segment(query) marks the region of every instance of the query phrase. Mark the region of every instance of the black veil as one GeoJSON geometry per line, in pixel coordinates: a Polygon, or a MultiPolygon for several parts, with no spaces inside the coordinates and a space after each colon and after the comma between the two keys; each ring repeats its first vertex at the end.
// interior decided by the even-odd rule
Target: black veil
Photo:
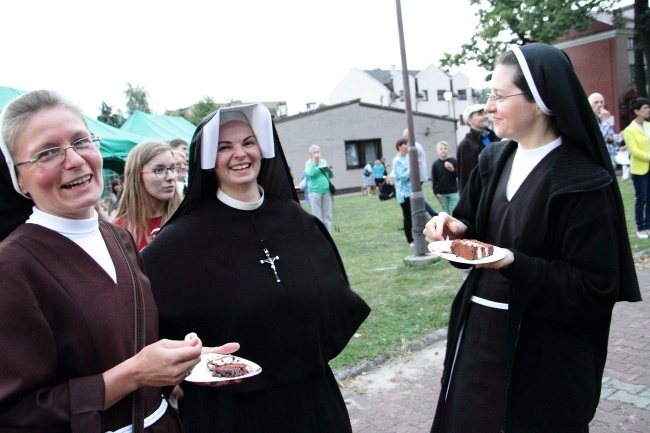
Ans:
{"type": "MultiPolygon", "coordinates": [[[[198,126],[191,141],[190,148],[189,175],[187,192],[183,201],[167,224],[173,221],[180,216],[188,213],[206,198],[215,198],[218,187],[216,176],[213,170],[205,170],[201,168],[201,153],[203,136],[202,132],[204,127],[215,115],[218,111],[214,111],[204,118],[198,126]]],[[[292,181],[288,165],[286,161],[275,126],[273,124],[273,133],[275,157],[267,159],[262,159],[260,171],[257,178],[257,182],[267,193],[282,199],[290,199],[300,203],[292,181]]]]}

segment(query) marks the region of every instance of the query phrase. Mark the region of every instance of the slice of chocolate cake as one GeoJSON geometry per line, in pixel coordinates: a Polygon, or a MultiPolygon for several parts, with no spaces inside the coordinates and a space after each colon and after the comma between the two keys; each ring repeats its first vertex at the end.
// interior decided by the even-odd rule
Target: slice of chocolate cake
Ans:
{"type": "Polygon", "coordinates": [[[206,364],[207,368],[212,372],[212,377],[231,378],[235,378],[250,373],[248,366],[240,361],[236,356],[230,355],[215,355],[209,359],[206,364]]]}
{"type": "Polygon", "coordinates": [[[226,365],[215,366],[212,372],[212,377],[234,378],[248,374],[248,368],[245,364],[239,363],[224,364],[226,365]]]}
{"type": "Polygon", "coordinates": [[[474,239],[456,239],[451,242],[451,252],[457,256],[469,260],[479,260],[492,255],[494,251],[494,246],[474,239]]]}

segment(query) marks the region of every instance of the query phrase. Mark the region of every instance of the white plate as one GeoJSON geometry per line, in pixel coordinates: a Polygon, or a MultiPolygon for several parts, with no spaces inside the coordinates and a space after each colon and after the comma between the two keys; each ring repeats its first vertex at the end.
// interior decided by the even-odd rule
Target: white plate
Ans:
{"type": "Polygon", "coordinates": [[[473,265],[478,264],[482,264],[494,262],[502,259],[506,256],[507,252],[505,249],[495,246],[493,248],[493,254],[487,257],[477,260],[468,260],[451,253],[450,250],[451,241],[437,241],[429,244],[428,247],[429,251],[438,256],[449,261],[460,263],[473,265]]]}
{"type": "Polygon", "coordinates": [[[223,355],[212,353],[201,355],[201,360],[194,368],[191,374],[185,378],[186,381],[195,382],[214,382],[244,379],[259,374],[262,370],[260,366],[253,362],[243,358],[232,355],[223,355]],[[219,358],[227,358],[231,358],[233,363],[242,363],[248,366],[249,373],[244,375],[233,378],[216,377],[212,376],[212,371],[209,370],[207,366],[207,362],[212,359],[219,358]]]}

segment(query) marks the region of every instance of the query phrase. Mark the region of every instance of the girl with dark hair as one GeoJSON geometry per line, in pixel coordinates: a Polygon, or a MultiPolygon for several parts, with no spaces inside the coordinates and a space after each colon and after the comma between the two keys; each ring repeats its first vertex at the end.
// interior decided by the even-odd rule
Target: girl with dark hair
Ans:
{"type": "Polygon", "coordinates": [[[561,50],[542,43],[516,47],[498,58],[492,75],[491,94],[485,109],[492,115],[497,136],[509,138],[485,149],[452,216],[442,213],[427,224],[425,232],[428,241],[462,238],[475,239],[505,248],[505,257],[492,263],[475,265],[452,304],[442,388],[431,432],[587,432],[600,398],[601,380],[605,363],[612,309],[616,301],[641,301],[628,238],[621,196],[607,150],[586,96],[567,56],[561,50]]]}

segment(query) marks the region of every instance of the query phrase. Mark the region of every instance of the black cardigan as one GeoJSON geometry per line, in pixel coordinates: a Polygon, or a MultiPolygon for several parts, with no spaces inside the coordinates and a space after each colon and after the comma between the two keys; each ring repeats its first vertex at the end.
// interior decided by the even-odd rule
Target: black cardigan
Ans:
{"type": "MultiPolygon", "coordinates": [[[[618,299],[633,300],[638,290],[628,239],[622,237],[621,222],[617,211],[610,173],[579,148],[564,138],[564,144],[547,156],[555,159],[545,185],[547,199],[530,203],[532,214],[539,217],[527,221],[518,244],[514,250],[515,262],[501,272],[512,282],[509,303],[509,328],[508,332],[509,370],[506,403],[505,432],[555,432],[567,427],[585,425],[592,419],[599,400],[602,375],[606,359],[609,327],[613,305],[618,299]]],[[[518,145],[512,140],[493,144],[484,150],[454,213],[469,228],[463,237],[483,239],[489,229],[486,225],[494,193],[505,162],[518,145]]],[[[452,305],[442,386],[432,432],[438,432],[453,359],[461,328],[466,318],[471,295],[475,292],[479,269],[474,269],[464,283],[452,305]]]]}

